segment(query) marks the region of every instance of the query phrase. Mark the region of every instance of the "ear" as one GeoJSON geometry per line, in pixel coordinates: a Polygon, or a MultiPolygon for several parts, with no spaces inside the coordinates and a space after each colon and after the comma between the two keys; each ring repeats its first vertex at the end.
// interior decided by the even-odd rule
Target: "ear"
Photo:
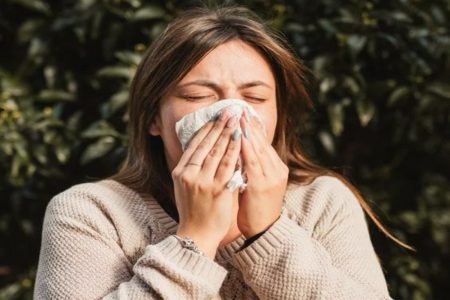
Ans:
{"type": "Polygon", "coordinates": [[[159,113],[154,119],[149,128],[148,133],[151,135],[156,136],[160,136],[161,134],[161,121],[159,115],[159,113]]]}

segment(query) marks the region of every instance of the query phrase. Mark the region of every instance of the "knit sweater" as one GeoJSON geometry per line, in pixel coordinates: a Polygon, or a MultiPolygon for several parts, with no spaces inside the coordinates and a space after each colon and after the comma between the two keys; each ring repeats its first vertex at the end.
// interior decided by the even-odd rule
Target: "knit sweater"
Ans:
{"type": "Polygon", "coordinates": [[[228,244],[218,248],[214,260],[183,247],[174,236],[178,225],[164,210],[154,198],[141,195],[114,180],[109,179],[75,185],[52,198],[47,207],[44,219],[41,249],[34,291],[34,299],[356,299],[390,299],[382,270],[371,242],[364,213],[357,199],[348,187],[338,179],[330,176],[320,176],[308,185],[289,184],[285,193],[281,216],[268,230],[248,246],[238,252],[245,240],[243,235],[228,244]]]}

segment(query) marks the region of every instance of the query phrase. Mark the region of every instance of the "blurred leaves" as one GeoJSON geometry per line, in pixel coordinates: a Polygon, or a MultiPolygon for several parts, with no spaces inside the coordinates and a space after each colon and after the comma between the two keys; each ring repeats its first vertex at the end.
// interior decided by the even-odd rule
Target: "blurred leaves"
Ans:
{"type": "MultiPolygon", "coordinates": [[[[443,299],[449,276],[445,266],[450,264],[450,194],[449,190],[450,116],[450,37],[449,33],[450,7],[445,0],[418,1],[408,0],[382,1],[266,1],[253,0],[249,1],[227,1],[249,6],[288,38],[297,54],[313,72],[311,91],[315,102],[314,114],[305,126],[304,142],[306,154],[324,165],[340,169],[359,187],[370,204],[395,235],[417,248],[417,253],[406,252],[376,232],[372,232],[374,244],[383,262],[392,297],[396,299],[443,299]]],[[[126,108],[130,83],[146,48],[164,29],[166,24],[189,6],[191,1],[106,0],[54,1],[8,0],[0,2],[0,87],[0,188],[3,203],[0,213],[0,239],[5,242],[0,251],[0,299],[30,299],[40,243],[40,233],[45,206],[52,196],[74,184],[112,174],[124,158],[127,142],[125,131],[127,121],[126,108]]]]}
{"type": "Polygon", "coordinates": [[[450,111],[449,92],[450,64],[449,5],[444,1],[352,1],[344,3],[295,1],[290,3],[284,29],[300,57],[306,61],[313,72],[318,86],[315,119],[309,127],[310,138],[304,141],[310,153],[326,165],[351,166],[347,174],[364,192],[364,196],[391,228],[395,235],[419,249],[417,254],[409,253],[396,248],[374,231],[375,245],[387,271],[387,277],[394,299],[444,299],[444,290],[450,278],[444,266],[449,265],[450,232],[450,198],[449,194],[450,146],[450,111]]]}

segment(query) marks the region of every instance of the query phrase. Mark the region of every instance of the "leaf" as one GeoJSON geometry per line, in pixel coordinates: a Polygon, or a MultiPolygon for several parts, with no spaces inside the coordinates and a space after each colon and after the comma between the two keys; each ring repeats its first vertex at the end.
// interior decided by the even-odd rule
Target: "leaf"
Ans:
{"type": "Polygon", "coordinates": [[[47,44],[39,38],[37,37],[33,37],[30,42],[29,44],[28,53],[28,58],[38,64],[42,63],[42,57],[47,51],[47,44]]]}
{"type": "Polygon", "coordinates": [[[10,176],[13,178],[17,178],[19,174],[19,170],[22,162],[21,163],[22,159],[18,156],[14,156],[12,162],[10,173],[10,176]]]}
{"type": "Polygon", "coordinates": [[[103,120],[94,123],[81,133],[82,138],[93,138],[109,136],[117,137],[119,134],[107,121],[103,120]]]}
{"type": "Polygon", "coordinates": [[[82,111],[76,111],[74,114],[69,117],[66,123],[66,128],[71,131],[73,131],[77,130],[80,125],[80,122],[81,118],[83,115],[82,111]]]}
{"type": "Polygon", "coordinates": [[[35,164],[28,164],[26,168],[26,175],[27,177],[31,177],[37,170],[37,168],[35,164]]]}
{"type": "Polygon", "coordinates": [[[390,14],[391,18],[394,20],[402,22],[411,23],[412,23],[412,20],[409,15],[408,15],[403,12],[399,11],[395,11],[391,13],[390,14]]]}
{"type": "Polygon", "coordinates": [[[32,20],[25,21],[18,29],[17,34],[17,38],[19,42],[20,43],[24,43],[29,41],[33,36],[37,35],[37,33],[40,29],[45,23],[43,20],[36,19],[32,19],[32,20]]]}
{"type": "Polygon", "coordinates": [[[114,142],[114,138],[107,136],[109,137],[104,137],[98,140],[94,143],[88,146],[83,153],[79,162],[83,165],[84,165],[100,157],[101,157],[110,151],[113,147],[115,143],[114,142]]]}
{"type": "Polygon", "coordinates": [[[354,78],[349,76],[345,76],[345,78],[343,82],[343,85],[349,89],[353,95],[357,95],[360,91],[360,87],[358,83],[354,78]]]}
{"type": "Polygon", "coordinates": [[[48,162],[48,159],[45,147],[41,144],[34,146],[33,154],[35,159],[40,163],[44,165],[48,162]]]}
{"type": "Polygon", "coordinates": [[[114,54],[122,63],[133,65],[138,65],[140,62],[142,58],[142,55],[140,55],[134,52],[128,51],[119,51],[114,54]]]}
{"type": "Polygon", "coordinates": [[[391,107],[395,105],[409,94],[410,94],[410,89],[409,87],[401,86],[397,88],[390,94],[390,95],[387,102],[387,107],[391,107]]]}
{"type": "Polygon", "coordinates": [[[121,90],[112,96],[110,100],[102,105],[101,110],[103,119],[104,118],[108,118],[118,110],[126,105],[128,98],[129,94],[128,90],[121,90]]]}
{"type": "Polygon", "coordinates": [[[319,56],[315,57],[312,63],[313,67],[313,71],[316,73],[320,73],[326,70],[330,65],[330,57],[323,55],[317,55],[319,56]]]}
{"type": "Polygon", "coordinates": [[[76,97],[72,94],[62,90],[46,89],[45,89],[40,92],[38,96],[38,100],[43,101],[50,101],[48,102],[55,101],[74,101],[76,97]]]}
{"type": "MultiPolygon", "coordinates": [[[[375,35],[377,38],[385,41],[392,45],[395,48],[399,48],[400,44],[401,44],[401,40],[393,36],[383,32],[377,32],[375,35]]],[[[375,48],[378,48],[376,49],[381,48],[378,43],[377,46],[379,46],[375,48]]]]}
{"type": "Polygon", "coordinates": [[[17,111],[19,108],[17,104],[17,102],[12,99],[8,99],[5,101],[0,103],[0,108],[7,111],[17,111]]]}
{"type": "Polygon", "coordinates": [[[328,106],[328,114],[331,128],[332,132],[335,136],[340,136],[344,128],[344,127],[343,123],[345,114],[344,111],[343,107],[344,107],[342,103],[333,103],[328,106]]]}
{"type": "Polygon", "coordinates": [[[329,132],[324,131],[320,131],[318,135],[319,139],[321,143],[324,148],[329,154],[334,155],[336,151],[335,150],[335,145],[334,140],[332,136],[329,132]]]}
{"type": "Polygon", "coordinates": [[[366,99],[362,98],[361,98],[356,101],[356,108],[359,119],[362,126],[365,127],[372,119],[375,113],[375,105],[370,101],[366,99]]]}
{"type": "Polygon", "coordinates": [[[320,92],[325,94],[336,86],[336,81],[335,77],[329,76],[330,77],[326,77],[321,81],[320,86],[320,92]]]}
{"type": "Polygon", "coordinates": [[[366,44],[367,40],[367,37],[359,35],[356,35],[352,34],[354,35],[349,35],[347,39],[346,40],[347,44],[349,47],[353,55],[355,56],[359,54],[366,44]]]}
{"type": "Polygon", "coordinates": [[[50,8],[48,4],[40,0],[14,0],[12,1],[26,8],[48,15],[50,14],[50,8]]]}
{"type": "Polygon", "coordinates": [[[133,69],[129,67],[122,67],[114,66],[112,67],[107,67],[100,69],[97,73],[98,76],[105,77],[119,77],[127,79],[131,79],[134,73],[133,69]]]}
{"type": "Polygon", "coordinates": [[[77,4],[77,9],[82,10],[86,10],[90,8],[94,5],[95,5],[97,1],[95,0],[79,0],[77,4]]]}
{"type": "Polygon", "coordinates": [[[136,11],[131,19],[131,21],[137,21],[150,20],[163,18],[165,16],[165,12],[161,7],[154,5],[148,5],[136,11]]]}
{"type": "Polygon", "coordinates": [[[322,29],[323,29],[327,32],[333,34],[335,34],[337,31],[336,27],[334,25],[330,20],[326,19],[320,19],[319,18],[318,23],[322,29]]]}
{"type": "Polygon", "coordinates": [[[129,94],[128,90],[122,90],[112,96],[110,102],[109,100],[111,112],[115,112],[117,110],[121,108],[126,104],[128,100],[129,94]]]}
{"type": "Polygon", "coordinates": [[[61,163],[65,163],[68,161],[70,154],[70,147],[66,144],[58,144],[55,149],[55,153],[57,160],[61,163]]]}
{"type": "Polygon", "coordinates": [[[445,98],[450,99],[450,84],[449,84],[442,82],[437,82],[427,86],[427,91],[441,97],[445,98]]]}

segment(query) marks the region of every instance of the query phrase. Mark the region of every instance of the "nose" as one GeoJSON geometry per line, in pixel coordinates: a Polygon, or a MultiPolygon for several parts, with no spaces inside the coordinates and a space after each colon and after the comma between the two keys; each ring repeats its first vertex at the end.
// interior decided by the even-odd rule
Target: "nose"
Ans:
{"type": "Polygon", "coordinates": [[[239,88],[232,86],[230,86],[225,89],[223,89],[221,95],[221,99],[242,99],[243,101],[243,97],[241,93],[238,89],[239,88]]]}

